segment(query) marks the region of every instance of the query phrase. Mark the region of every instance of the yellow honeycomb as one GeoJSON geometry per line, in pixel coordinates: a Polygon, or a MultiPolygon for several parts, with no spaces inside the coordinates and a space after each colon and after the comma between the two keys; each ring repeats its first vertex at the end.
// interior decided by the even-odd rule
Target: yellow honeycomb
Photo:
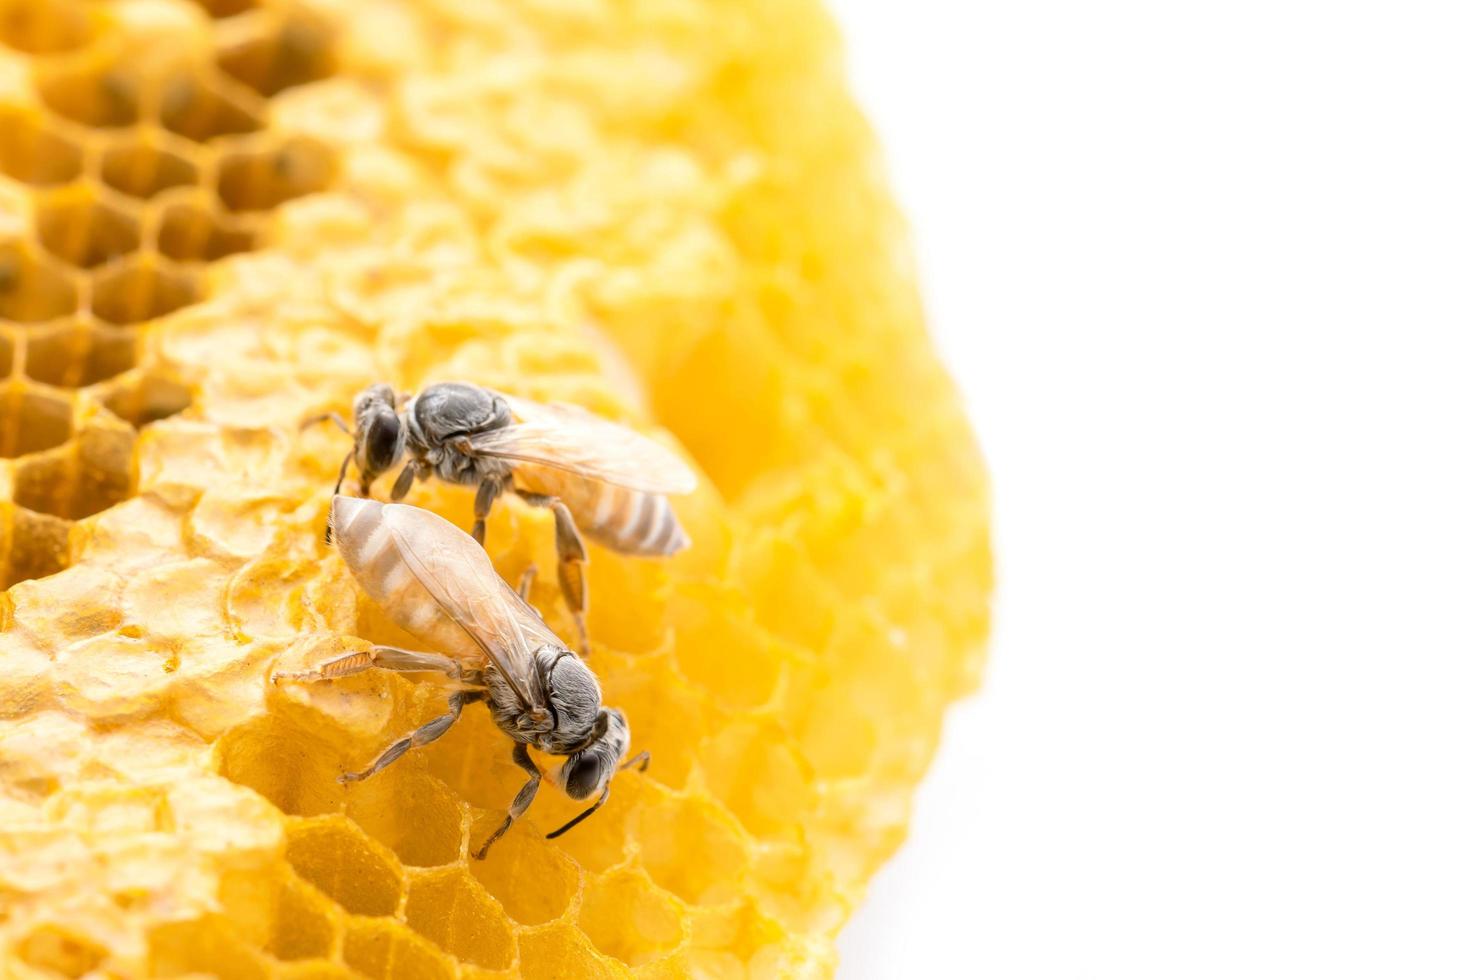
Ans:
{"type": "MultiPolygon", "coordinates": [[[[835,933],[904,832],[911,791],[933,753],[945,704],[976,683],[989,616],[988,489],[960,404],[925,340],[901,221],[885,191],[871,136],[845,93],[838,41],[810,0],[0,0],[0,509],[0,955],[6,976],[439,977],[774,977],[830,974],[835,933]],[[362,640],[416,645],[363,597],[321,536],[330,486],[348,442],[328,426],[298,432],[302,417],[347,406],[356,389],[382,379],[407,390],[454,377],[586,406],[677,442],[706,479],[676,506],[696,546],[666,562],[590,550],[592,665],[653,765],[617,776],[608,806],[562,839],[543,838],[580,808],[550,787],[483,862],[467,855],[499,821],[522,779],[487,711],[472,711],[443,739],[350,788],[335,779],[443,707],[444,688],[371,673],[328,684],[271,686],[270,671],[300,669],[362,640]]],[[[502,575],[556,567],[548,515],[507,503],[494,511],[487,540],[502,575]]],[[[468,526],[468,492],[421,484],[409,499],[468,526]]],[[[545,575],[532,598],[564,636],[572,625],[545,575]]]]}

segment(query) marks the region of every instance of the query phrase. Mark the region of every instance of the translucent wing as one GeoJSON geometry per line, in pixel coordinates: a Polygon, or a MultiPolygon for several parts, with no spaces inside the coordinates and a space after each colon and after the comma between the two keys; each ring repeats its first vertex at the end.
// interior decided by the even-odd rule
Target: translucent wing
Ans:
{"type": "Polygon", "coordinates": [[[433,513],[407,505],[391,504],[383,507],[383,519],[411,573],[418,579],[444,611],[472,637],[527,706],[541,706],[540,689],[533,676],[535,651],[548,643],[561,650],[566,646],[547,628],[537,612],[524,602],[497,574],[484,550],[468,534],[433,513]]]}
{"type": "Polygon", "coordinates": [[[516,424],[469,437],[472,450],[480,453],[544,465],[619,486],[648,493],[689,493],[696,487],[696,476],[673,452],[629,428],[597,416],[577,406],[564,403],[543,404],[503,395],[517,419],[516,424]]]}

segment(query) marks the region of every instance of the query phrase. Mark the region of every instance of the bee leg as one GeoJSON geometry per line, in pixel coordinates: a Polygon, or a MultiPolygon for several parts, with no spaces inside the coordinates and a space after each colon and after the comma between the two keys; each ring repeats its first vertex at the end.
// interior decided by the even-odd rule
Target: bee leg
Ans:
{"type": "Polygon", "coordinates": [[[416,475],[415,463],[411,462],[406,464],[398,476],[390,492],[391,500],[395,502],[402,500],[411,488],[416,475]]]}
{"type": "Polygon", "coordinates": [[[336,411],[312,416],[303,420],[300,426],[301,431],[324,421],[331,421],[346,434],[352,435],[352,430],[341,416],[336,411]]]}
{"type": "Polygon", "coordinates": [[[500,479],[491,477],[482,481],[477,488],[474,503],[474,512],[475,520],[470,533],[476,542],[484,546],[486,520],[495,501],[504,490],[504,482],[500,479]]]}
{"type": "Polygon", "coordinates": [[[555,518],[556,538],[558,557],[558,578],[565,601],[575,621],[579,637],[579,648],[584,659],[588,653],[588,638],[585,621],[588,602],[583,568],[587,555],[582,539],[570,512],[563,502],[555,496],[517,491],[518,495],[529,505],[551,509],[555,518]]]}
{"type": "Polygon", "coordinates": [[[518,585],[517,592],[522,600],[529,602],[529,597],[532,586],[537,575],[537,568],[534,563],[527,566],[522,574],[518,585]]]}
{"type": "Polygon", "coordinates": [[[461,665],[452,658],[438,654],[409,651],[394,647],[376,646],[366,650],[344,654],[307,671],[274,673],[271,677],[272,684],[285,680],[308,682],[334,679],[359,673],[374,667],[401,672],[416,672],[439,671],[455,679],[462,679],[461,665]]]}
{"type": "Polygon", "coordinates": [[[456,692],[449,697],[449,712],[431,720],[391,745],[365,770],[343,773],[338,782],[345,783],[365,780],[402,756],[411,748],[429,744],[445,734],[459,718],[466,696],[465,692],[456,692]]]}
{"type": "Polygon", "coordinates": [[[517,743],[513,751],[513,759],[530,777],[513,800],[508,810],[507,816],[501,825],[473,855],[478,860],[483,860],[492,844],[505,834],[515,820],[522,816],[532,803],[538,790],[542,775],[531,758],[525,744],[517,743]]]}
{"type": "MultiPolygon", "coordinates": [[[[333,497],[339,494],[346,475],[355,453],[355,449],[349,451],[344,458],[340,467],[336,483],[333,490],[333,497]]],[[[329,517],[324,534],[324,541],[328,546],[333,542],[333,528],[329,517]]]]}

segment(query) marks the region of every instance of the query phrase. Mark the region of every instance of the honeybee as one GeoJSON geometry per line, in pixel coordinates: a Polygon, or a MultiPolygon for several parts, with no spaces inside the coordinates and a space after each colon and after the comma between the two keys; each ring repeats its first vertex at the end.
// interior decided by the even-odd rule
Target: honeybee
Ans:
{"type": "Polygon", "coordinates": [[[580,530],[614,552],[644,556],[669,556],[690,545],[666,495],[692,492],[697,482],[693,473],[673,452],[632,430],[570,404],[533,402],[467,383],[449,382],[432,385],[414,396],[401,397],[387,384],[376,384],[362,391],[353,402],[354,427],[332,413],[308,419],[305,426],[329,419],[354,437],[354,447],[342,461],[335,493],[339,492],[352,463],[358,470],[361,496],[369,496],[375,479],[407,458],[390,491],[392,501],[402,500],[416,480],[433,476],[450,483],[476,486],[472,537],[483,545],[486,519],[495,500],[509,490],[530,506],[549,508],[554,515],[559,585],[576,625],[585,654],[587,593],[582,566],[587,557],[580,530]]]}
{"type": "Polygon", "coordinates": [[[514,741],[513,760],[529,777],[510,805],[504,822],[474,854],[478,860],[531,805],[543,777],[527,747],[567,757],[552,779],[572,798],[580,801],[600,792],[596,802],[547,838],[559,837],[606,803],[615,771],[635,765],[645,769],[650,756],[644,751],[619,767],[631,737],[623,712],[602,706],[599,681],[587,665],[553,634],[535,610],[497,574],[483,548],[450,522],[417,507],[335,495],[330,516],[338,548],[357,583],[403,628],[439,652],[416,652],[382,645],[336,657],[311,670],[274,674],[271,680],[318,681],[343,677],[375,667],[402,672],[441,672],[454,682],[448,711],[388,746],[367,769],[343,774],[342,783],[366,780],[413,748],[431,743],[449,730],[466,704],[485,701],[499,726],[514,741]]]}

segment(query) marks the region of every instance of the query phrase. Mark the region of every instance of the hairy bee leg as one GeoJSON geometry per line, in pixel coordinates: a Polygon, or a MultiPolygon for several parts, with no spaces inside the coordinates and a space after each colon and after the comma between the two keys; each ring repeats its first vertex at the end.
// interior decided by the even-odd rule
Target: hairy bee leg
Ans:
{"type": "Polygon", "coordinates": [[[477,489],[474,501],[474,514],[475,520],[470,533],[473,539],[483,547],[485,538],[486,521],[495,501],[503,491],[505,485],[501,479],[491,478],[482,481],[477,489]]]}
{"type": "Polygon", "coordinates": [[[536,796],[542,776],[523,743],[517,743],[513,751],[513,759],[519,767],[526,771],[529,777],[510,805],[506,818],[500,826],[473,855],[478,860],[483,860],[492,844],[505,834],[516,819],[523,815],[536,796]]]}
{"type": "Polygon", "coordinates": [[[585,546],[570,512],[563,502],[556,496],[516,491],[528,505],[552,509],[555,521],[558,562],[558,579],[566,604],[574,619],[578,631],[580,652],[584,658],[588,655],[589,649],[585,618],[588,602],[583,566],[587,558],[585,546]]]}
{"type": "Polygon", "coordinates": [[[450,695],[448,712],[426,723],[392,744],[365,770],[345,773],[339,777],[339,782],[345,783],[365,780],[398,759],[411,748],[427,745],[444,735],[460,716],[466,696],[462,691],[450,695]]]}
{"type": "Polygon", "coordinates": [[[518,584],[517,593],[523,601],[529,602],[530,592],[537,574],[537,568],[534,563],[527,566],[523,572],[518,584]]]}
{"type": "MultiPolygon", "coordinates": [[[[339,473],[333,489],[333,496],[338,495],[345,480],[346,474],[355,454],[355,449],[349,451],[345,456],[339,469],[339,473]]],[[[333,527],[329,516],[323,536],[325,544],[331,545],[333,540],[333,527]]]]}
{"type": "Polygon", "coordinates": [[[404,466],[391,488],[390,495],[391,500],[395,502],[400,501],[410,491],[416,475],[416,468],[414,463],[410,462],[404,466]]]}
{"type": "Polygon", "coordinates": [[[460,664],[451,658],[438,654],[410,651],[394,647],[376,646],[367,650],[344,654],[307,671],[274,673],[271,678],[272,683],[278,683],[282,680],[310,682],[335,679],[359,673],[374,667],[401,672],[432,671],[441,672],[455,679],[460,679],[462,675],[460,664]]]}
{"type": "Polygon", "coordinates": [[[302,422],[300,426],[301,431],[324,421],[331,421],[346,434],[352,435],[352,430],[341,416],[335,412],[330,412],[309,417],[302,422]]]}
{"type": "Polygon", "coordinates": [[[645,750],[627,760],[624,764],[620,766],[620,770],[626,770],[636,766],[639,772],[646,771],[651,760],[651,756],[649,752],[645,750]]]}

